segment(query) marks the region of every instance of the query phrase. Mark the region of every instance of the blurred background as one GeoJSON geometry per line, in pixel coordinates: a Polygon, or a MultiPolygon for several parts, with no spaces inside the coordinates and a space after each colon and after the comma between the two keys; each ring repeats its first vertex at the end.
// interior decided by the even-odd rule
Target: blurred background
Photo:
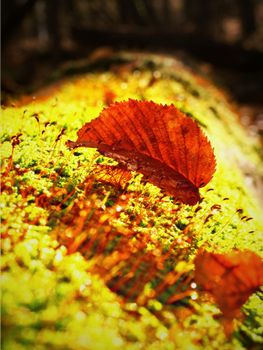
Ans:
{"type": "Polygon", "coordinates": [[[32,91],[39,86],[59,67],[67,62],[86,58],[94,50],[100,47],[108,47],[113,50],[120,49],[180,54],[195,60],[207,70],[215,71],[238,102],[262,105],[263,95],[263,0],[107,0],[2,0],[2,92],[12,94],[17,94],[32,91]]]}

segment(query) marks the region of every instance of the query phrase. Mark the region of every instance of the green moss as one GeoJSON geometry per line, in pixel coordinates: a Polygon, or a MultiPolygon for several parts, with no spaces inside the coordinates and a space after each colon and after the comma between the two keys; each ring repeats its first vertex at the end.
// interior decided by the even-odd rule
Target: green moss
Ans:
{"type": "MultiPolygon", "coordinates": [[[[7,168],[12,149],[11,137],[22,132],[21,143],[14,148],[13,164],[8,174],[4,174],[5,186],[1,198],[2,235],[2,308],[4,336],[3,348],[7,350],[37,349],[87,349],[92,350],[113,349],[180,349],[184,350],[219,349],[226,350],[251,348],[262,343],[262,300],[259,294],[254,294],[243,308],[247,318],[239,324],[232,338],[228,340],[218,319],[218,310],[211,301],[202,302],[195,291],[193,300],[188,297],[168,306],[164,304],[183,282],[179,280],[143,306],[131,301],[122,303],[119,295],[110,291],[105,281],[91,271],[99,258],[97,251],[98,242],[93,246],[92,258],[86,259],[78,252],[68,255],[67,249],[59,239],[66,233],[70,236],[75,217],[73,209],[76,203],[87,203],[87,208],[92,205],[92,196],[87,196],[85,186],[95,164],[109,163],[109,159],[99,155],[94,149],[81,148],[71,152],[64,143],[69,139],[75,139],[77,130],[86,122],[96,117],[104,106],[104,92],[111,89],[117,96],[117,101],[130,98],[149,99],[162,103],[172,103],[198,121],[208,136],[215,150],[217,161],[217,170],[211,183],[200,191],[204,199],[198,208],[174,203],[171,197],[164,197],[156,186],[141,182],[141,176],[134,175],[126,191],[131,197],[116,219],[113,210],[121,195],[116,189],[94,183],[90,184],[90,190],[100,204],[101,215],[111,215],[109,221],[117,229],[133,230],[136,234],[130,241],[136,245],[139,237],[150,236],[152,240],[147,246],[148,251],[154,252],[157,244],[161,244],[163,252],[168,252],[175,239],[178,244],[172,252],[178,261],[173,258],[168,259],[161,270],[161,276],[155,276],[145,284],[141,294],[142,301],[161,283],[163,276],[174,270],[184,274],[192,273],[193,267],[192,262],[197,248],[204,245],[211,250],[227,251],[233,248],[252,250],[263,257],[261,237],[263,226],[260,206],[246,175],[249,170],[251,178],[262,175],[262,161],[259,155],[257,141],[248,137],[221,92],[210,84],[205,83],[174,59],[150,56],[151,70],[145,63],[145,57],[138,59],[134,71],[89,73],[68,80],[52,95],[45,100],[37,99],[28,105],[4,108],[0,135],[2,142],[1,151],[3,171],[7,168]],[[191,310],[186,317],[182,318],[176,316],[179,309],[191,310]],[[246,222],[243,216],[254,218],[246,222]],[[72,212],[70,219],[64,220],[72,212]],[[64,127],[64,134],[59,137],[64,127]]],[[[106,246],[104,259],[112,254],[122,242],[120,234],[106,246]]],[[[108,222],[105,218],[105,227],[101,227],[102,236],[107,233],[108,222]]],[[[135,58],[125,54],[125,61],[135,58]]],[[[121,271],[129,271],[129,266],[124,266],[121,271]]],[[[137,274],[145,267],[140,265],[137,274]]],[[[92,221],[92,213],[87,219],[92,221]]]]}

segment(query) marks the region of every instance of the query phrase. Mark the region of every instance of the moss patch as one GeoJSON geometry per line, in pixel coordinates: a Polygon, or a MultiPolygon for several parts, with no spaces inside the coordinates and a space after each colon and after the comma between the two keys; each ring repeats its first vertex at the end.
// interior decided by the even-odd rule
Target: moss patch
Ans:
{"type": "Polygon", "coordinates": [[[250,184],[256,176],[262,176],[262,162],[257,141],[248,137],[223,94],[207,81],[197,76],[175,59],[153,56],[135,58],[125,53],[122,57],[125,63],[111,67],[111,71],[91,72],[70,78],[49,96],[38,97],[26,105],[19,101],[13,106],[2,108],[1,142],[2,172],[2,277],[3,349],[184,349],[244,349],[262,345],[262,301],[260,293],[254,294],[243,308],[247,317],[242,321],[237,321],[236,331],[229,340],[225,337],[217,308],[211,300],[203,299],[192,282],[193,259],[198,248],[205,245],[210,250],[227,251],[233,248],[250,249],[263,257],[261,208],[250,184]],[[212,182],[200,192],[204,198],[201,204],[193,207],[176,203],[151,184],[143,182],[141,176],[134,173],[125,190],[97,181],[92,172],[97,163],[110,164],[111,160],[100,155],[93,149],[80,148],[72,152],[64,145],[67,140],[76,138],[76,131],[86,122],[97,116],[106,104],[109,90],[120,101],[130,98],[150,100],[160,103],[172,103],[198,121],[214,147],[217,160],[217,170],[212,182]],[[12,137],[21,133],[18,144],[12,149],[12,137]],[[167,303],[175,294],[179,297],[172,303],[167,303]],[[152,267],[163,257],[159,267],[152,267]],[[105,237],[110,237],[103,247],[102,243],[105,237]],[[142,253],[150,259],[140,260],[142,253]],[[103,268],[108,264],[113,267],[108,270],[103,268]],[[150,278],[143,279],[148,273],[150,278]]]}

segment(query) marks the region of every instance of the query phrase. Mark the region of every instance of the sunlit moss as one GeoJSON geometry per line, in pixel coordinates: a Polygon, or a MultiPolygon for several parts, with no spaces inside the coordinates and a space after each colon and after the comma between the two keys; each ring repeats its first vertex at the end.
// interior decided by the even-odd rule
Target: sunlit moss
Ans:
{"type": "MultiPolygon", "coordinates": [[[[248,137],[222,93],[210,84],[194,75],[178,61],[150,56],[152,72],[143,60],[132,70],[125,68],[116,72],[90,73],[66,81],[55,93],[44,100],[37,98],[29,104],[3,108],[1,125],[3,189],[1,204],[2,227],[2,310],[4,337],[3,348],[7,350],[40,349],[80,349],[99,350],[106,349],[191,350],[208,349],[237,350],[262,343],[262,301],[259,294],[251,297],[244,308],[247,318],[238,328],[231,340],[226,338],[218,316],[219,310],[209,301],[201,302],[196,291],[193,298],[185,298],[171,305],[163,304],[171,295],[171,288],[167,288],[155,298],[151,298],[153,291],[170,272],[191,274],[193,267],[192,261],[198,247],[205,245],[209,250],[251,249],[262,256],[261,234],[263,227],[259,203],[249,184],[254,175],[262,174],[262,162],[257,150],[257,141],[248,137]],[[135,173],[126,190],[126,198],[114,212],[120,194],[116,189],[88,180],[92,178],[92,168],[95,164],[110,161],[93,149],[81,148],[72,152],[64,145],[68,139],[76,140],[76,132],[84,123],[96,117],[106,105],[105,90],[111,90],[119,101],[130,98],[147,99],[162,103],[173,103],[196,120],[208,136],[215,150],[217,161],[217,170],[213,179],[201,192],[203,202],[193,207],[174,203],[173,198],[165,197],[156,186],[143,183],[142,178],[135,173]],[[122,296],[110,291],[104,279],[93,272],[99,256],[85,259],[83,251],[68,255],[68,248],[59,239],[63,236],[78,232],[79,220],[72,229],[75,218],[74,206],[77,202],[79,207],[76,213],[90,221],[94,212],[106,214],[103,221],[107,227],[101,227],[102,236],[109,232],[109,224],[116,229],[135,232],[129,247],[135,250],[139,237],[150,237],[144,252],[157,259],[161,250],[175,255],[180,261],[167,260],[159,270],[164,276],[154,276],[145,284],[138,302],[128,301],[123,302],[122,296]],[[12,157],[11,137],[22,132],[20,143],[14,148],[12,157]],[[95,194],[96,199],[92,203],[90,193],[95,194]]],[[[107,245],[106,256],[113,254],[118,242],[118,237],[107,245]]],[[[125,263],[123,269],[118,271],[127,271],[125,263]]]]}

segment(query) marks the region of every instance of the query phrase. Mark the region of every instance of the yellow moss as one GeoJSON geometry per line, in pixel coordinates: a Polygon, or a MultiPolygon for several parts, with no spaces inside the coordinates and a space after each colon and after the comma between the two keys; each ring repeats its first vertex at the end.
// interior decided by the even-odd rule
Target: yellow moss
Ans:
{"type": "MultiPolygon", "coordinates": [[[[145,68],[143,58],[134,71],[90,73],[66,81],[54,94],[42,102],[40,98],[25,106],[9,107],[2,110],[1,141],[1,156],[5,168],[12,150],[10,138],[21,132],[21,143],[15,147],[13,158],[14,166],[5,185],[9,190],[3,192],[1,212],[3,223],[1,230],[3,234],[2,248],[4,253],[2,260],[3,273],[1,279],[3,293],[2,304],[5,337],[3,347],[7,350],[33,349],[38,350],[53,348],[99,350],[105,349],[192,350],[205,349],[240,350],[245,348],[240,337],[235,336],[230,340],[226,339],[222,327],[216,317],[218,309],[210,303],[199,303],[198,294],[194,291],[197,301],[192,301],[195,311],[182,321],[175,316],[177,305],[164,306],[161,300],[153,299],[145,306],[138,305],[134,302],[121,304],[119,296],[110,291],[102,279],[90,272],[95,261],[86,261],[80,253],[69,255],[66,247],[55,239],[55,231],[65,211],[72,209],[74,202],[87,197],[81,185],[97,160],[110,161],[92,149],[79,148],[76,155],[66,147],[65,142],[69,139],[75,140],[77,130],[86,122],[96,118],[105,105],[104,96],[106,89],[114,92],[118,101],[130,98],[147,99],[162,103],[174,104],[197,120],[208,136],[215,150],[217,161],[217,170],[211,183],[200,191],[204,199],[198,212],[194,212],[195,207],[177,206],[169,197],[161,198],[160,189],[150,184],[143,185],[140,177],[135,174],[127,190],[138,195],[129,201],[128,207],[113,224],[117,227],[126,227],[133,216],[142,218],[136,226],[136,232],[154,237],[147,249],[154,252],[154,242],[161,242],[164,249],[168,249],[175,239],[181,247],[189,247],[189,255],[173,265],[178,273],[193,271],[192,260],[198,247],[205,245],[210,250],[228,251],[233,248],[250,249],[263,256],[261,208],[253,191],[249,186],[245,173],[248,168],[252,176],[262,174],[262,161],[257,151],[258,143],[246,134],[221,92],[210,84],[204,84],[177,60],[148,56],[155,67],[152,71],[145,68]],[[40,208],[35,202],[35,196],[46,195],[47,207],[40,208]],[[58,205],[73,188],[77,191],[61,209],[58,205]],[[193,243],[185,242],[185,227],[189,228],[193,243]],[[30,186],[35,189],[31,194],[22,196],[22,191],[30,186]],[[23,174],[17,175],[17,169],[29,169],[23,174]],[[210,209],[214,204],[221,205],[221,210],[210,209]],[[241,216],[254,217],[246,222],[241,216]],[[56,188],[56,201],[51,203],[56,188]],[[57,140],[63,127],[65,133],[57,140]],[[236,209],[243,209],[242,215],[236,209]]],[[[260,300],[255,294],[244,307],[249,317],[247,323],[242,324],[247,344],[258,344],[263,341],[257,330],[253,329],[254,322],[262,326],[260,300]]],[[[111,191],[104,190],[104,196],[101,200],[101,209],[110,206],[111,191]]],[[[156,279],[145,285],[142,297],[151,295],[156,279]]]]}

